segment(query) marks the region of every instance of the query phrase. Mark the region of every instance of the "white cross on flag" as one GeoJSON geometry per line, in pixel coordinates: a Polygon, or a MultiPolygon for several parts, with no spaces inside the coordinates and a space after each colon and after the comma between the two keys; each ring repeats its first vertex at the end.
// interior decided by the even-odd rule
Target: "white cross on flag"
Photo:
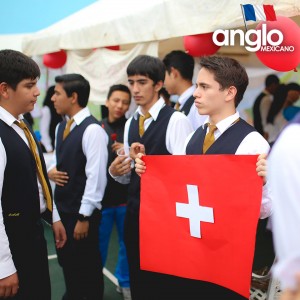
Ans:
{"type": "Polygon", "coordinates": [[[147,168],[141,179],[140,234],[140,259],[141,269],[186,278],[207,281],[227,288],[245,297],[249,298],[256,229],[258,220],[262,195],[262,181],[256,172],[257,155],[207,155],[177,156],[144,156],[147,168]]]}

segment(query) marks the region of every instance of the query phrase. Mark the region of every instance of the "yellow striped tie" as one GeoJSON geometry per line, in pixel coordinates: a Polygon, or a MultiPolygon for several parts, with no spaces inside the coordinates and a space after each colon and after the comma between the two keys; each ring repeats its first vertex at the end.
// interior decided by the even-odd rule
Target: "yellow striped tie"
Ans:
{"type": "Polygon", "coordinates": [[[144,126],[144,124],[145,120],[151,117],[151,115],[148,111],[145,115],[145,116],[140,115],[139,118],[139,133],[140,137],[142,137],[145,131],[144,126]]]}
{"type": "Polygon", "coordinates": [[[46,201],[47,208],[51,211],[53,210],[53,206],[51,194],[44,175],[43,171],[40,157],[38,153],[37,152],[37,146],[34,139],[31,134],[30,131],[24,122],[21,120],[20,122],[16,121],[14,123],[23,130],[28,141],[30,149],[34,157],[36,163],[37,169],[37,173],[39,180],[40,183],[42,187],[44,197],[46,201]]]}
{"type": "Polygon", "coordinates": [[[66,126],[63,133],[63,139],[64,141],[66,137],[70,134],[70,130],[71,126],[74,121],[74,119],[72,118],[68,120],[66,124],[66,126]]]}
{"type": "Polygon", "coordinates": [[[214,133],[217,129],[216,125],[212,125],[208,123],[209,131],[206,135],[204,140],[203,147],[203,153],[207,153],[206,152],[209,148],[214,142],[215,140],[214,133]]]}

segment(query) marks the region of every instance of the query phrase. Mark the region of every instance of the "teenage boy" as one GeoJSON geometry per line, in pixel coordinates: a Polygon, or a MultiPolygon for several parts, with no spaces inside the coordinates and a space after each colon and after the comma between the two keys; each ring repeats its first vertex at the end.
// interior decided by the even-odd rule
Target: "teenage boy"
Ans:
{"type": "Polygon", "coordinates": [[[182,51],[178,50],[174,50],[166,55],[163,61],[166,68],[166,74],[164,84],[169,94],[174,95],[178,95],[179,97],[177,102],[175,108],[186,115],[191,123],[194,130],[203,124],[207,117],[206,115],[200,115],[194,103],[195,98],[194,98],[193,94],[195,90],[195,86],[192,81],[193,80],[194,66],[194,58],[188,54],[182,51]]]}
{"type": "MultiPolygon", "coordinates": [[[[99,229],[99,243],[103,267],[105,266],[110,238],[114,224],[116,225],[118,236],[119,248],[118,257],[115,275],[118,280],[119,285],[118,289],[122,294],[124,300],[131,300],[128,262],[124,240],[124,222],[126,211],[128,192],[128,185],[124,185],[117,182],[108,174],[107,180],[107,184],[102,202],[102,216],[99,229]]],[[[121,84],[117,84],[110,87],[106,102],[106,106],[108,109],[108,117],[102,120],[101,125],[108,135],[108,167],[117,156],[117,152],[122,150],[124,146],[123,141],[124,127],[127,120],[125,114],[129,108],[131,100],[131,94],[129,88],[126,86],[121,84]]]]}
{"type": "MultiPolygon", "coordinates": [[[[137,57],[128,65],[127,72],[129,87],[133,97],[138,107],[136,113],[125,123],[124,138],[124,144],[125,150],[130,146],[131,157],[132,156],[146,147],[148,155],[165,155],[182,153],[183,149],[184,140],[192,130],[190,123],[185,115],[166,105],[164,99],[159,97],[159,92],[163,85],[165,74],[165,68],[162,62],[157,58],[145,55],[141,55],[137,57]]],[[[127,209],[125,220],[125,242],[128,258],[130,274],[130,283],[132,299],[136,300],[145,299],[156,299],[158,289],[156,279],[151,272],[142,271],[140,268],[139,249],[139,216],[140,194],[140,179],[134,171],[131,172],[131,162],[125,157],[117,157],[110,167],[110,174],[123,183],[130,182],[127,209]]]]}
{"type": "Polygon", "coordinates": [[[68,121],[64,120],[57,126],[55,155],[52,169],[48,172],[49,176],[56,184],[54,198],[63,224],[66,230],[68,240],[64,248],[58,249],[57,253],[59,262],[63,269],[66,287],[66,291],[63,300],[100,300],[103,296],[103,281],[102,266],[98,241],[98,234],[100,218],[101,201],[103,197],[106,184],[107,148],[107,135],[98,122],[91,114],[87,107],[90,90],[89,82],[79,74],[66,74],[55,78],[56,83],[52,100],[57,113],[66,116],[68,121]]]}
{"type": "MultiPolygon", "coordinates": [[[[264,182],[260,215],[261,218],[267,218],[271,213],[271,204],[269,188],[265,178],[266,174],[266,154],[269,150],[269,144],[255,129],[240,118],[236,108],[242,99],[248,83],[248,77],[246,71],[236,60],[226,57],[211,56],[201,58],[200,63],[201,68],[198,74],[196,89],[194,93],[195,101],[196,106],[200,114],[209,115],[205,125],[200,127],[187,138],[185,150],[182,154],[192,155],[225,154],[234,154],[238,155],[249,154],[261,154],[258,159],[256,170],[258,175],[262,177],[264,182]]],[[[195,300],[204,295],[208,295],[206,299],[226,299],[236,300],[245,299],[244,297],[230,290],[214,284],[199,281],[173,277],[173,289],[169,288],[169,292],[175,297],[182,297],[189,300],[195,300]]],[[[136,159],[136,172],[140,175],[145,172],[146,167],[141,158],[144,154],[140,153],[136,159]]],[[[145,150],[147,154],[147,148],[145,150]]]]}
{"type": "Polygon", "coordinates": [[[51,293],[46,242],[40,217],[48,216],[47,221],[52,223],[57,248],[63,247],[66,241],[66,234],[52,199],[52,194],[42,152],[29,124],[24,120],[23,115],[32,111],[40,93],[37,84],[40,74],[39,68],[33,60],[18,51],[10,50],[0,50],[0,196],[1,200],[0,207],[0,298],[6,298],[22,300],[35,299],[51,300],[51,293]]]}

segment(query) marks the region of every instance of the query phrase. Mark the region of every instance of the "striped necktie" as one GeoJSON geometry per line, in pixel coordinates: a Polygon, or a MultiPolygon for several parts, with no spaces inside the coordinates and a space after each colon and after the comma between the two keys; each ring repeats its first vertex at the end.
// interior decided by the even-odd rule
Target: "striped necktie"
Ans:
{"type": "Polygon", "coordinates": [[[140,137],[142,137],[145,131],[144,126],[144,124],[145,120],[150,118],[151,116],[152,115],[148,112],[144,115],[146,116],[140,115],[139,118],[139,133],[140,137]]]}
{"type": "Polygon", "coordinates": [[[206,152],[209,148],[214,142],[215,140],[214,133],[217,129],[216,125],[213,125],[208,123],[209,132],[206,134],[203,145],[203,153],[207,153],[206,152]]]}
{"type": "Polygon", "coordinates": [[[52,199],[47,182],[46,181],[43,171],[42,166],[41,160],[39,155],[37,152],[37,147],[36,143],[29,130],[25,123],[21,120],[20,122],[16,121],[14,123],[23,130],[28,141],[29,145],[29,147],[34,157],[36,163],[37,169],[37,173],[39,181],[42,187],[44,197],[46,201],[47,208],[51,211],[53,210],[53,206],[52,199]]]}
{"type": "Polygon", "coordinates": [[[70,133],[71,125],[73,124],[74,120],[73,118],[72,118],[68,120],[66,124],[66,126],[63,133],[63,140],[65,140],[65,139],[70,133]]]}

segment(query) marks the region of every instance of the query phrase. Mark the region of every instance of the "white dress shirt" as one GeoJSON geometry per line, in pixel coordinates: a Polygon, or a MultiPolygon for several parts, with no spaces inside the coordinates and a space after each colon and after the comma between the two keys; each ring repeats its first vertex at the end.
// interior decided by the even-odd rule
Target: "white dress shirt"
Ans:
{"type": "MultiPolygon", "coordinates": [[[[184,142],[186,138],[193,130],[193,129],[189,121],[185,115],[177,111],[172,114],[167,127],[165,144],[168,151],[172,154],[182,154],[184,150],[184,142]]],[[[165,101],[161,98],[150,108],[149,112],[151,115],[151,117],[145,120],[144,124],[145,132],[150,125],[152,121],[157,119],[160,111],[165,105],[165,101]]],[[[140,113],[142,116],[141,107],[139,106],[133,116],[129,119],[126,122],[124,130],[124,146],[125,150],[129,148],[128,140],[129,128],[132,118],[138,119],[140,113]]],[[[130,182],[130,173],[122,176],[113,177],[119,182],[125,184],[130,182]]],[[[146,153],[147,155],[147,149],[145,149],[146,153]]]]}
{"type": "MultiPolygon", "coordinates": [[[[84,193],[82,197],[79,213],[83,215],[90,216],[93,212],[95,208],[101,210],[101,203],[106,186],[107,180],[106,174],[107,168],[108,150],[107,152],[108,137],[103,128],[97,124],[90,124],[84,132],[82,140],[82,148],[83,152],[86,157],[85,173],[87,178],[84,193]]],[[[71,126],[70,130],[72,131],[76,125],[80,125],[87,117],[91,115],[90,110],[86,107],[73,116],[74,121],[71,126]]],[[[52,165],[47,169],[49,170],[56,166],[56,156],[54,153],[52,165]]],[[[58,125],[55,131],[57,135],[57,131],[58,125]]]]}
{"type": "Polygon", "coordinates": [[[273,268],[273,275],[280,280],[282,289],[296,287],[295,274],[300,272],[300,240],[299,236],[300,220],[300,128],[300,124],[292,124],[283,130],[273,147],[269,156],[268,173],[268,180],[272,190],[272,195],[274,210],[272,217],[272,221],[275,250],[277,259],[278,260],[273,268]]]}
{"type": "Polygon", "coordinates": [[[40,126],[41,142],[44,146],[47,152],[49,152],[53,151],[52,142],[49,132],[51,120],[51,115],[50,108],[47,106],[43,106],[42,109],[42,115],[40,121],[40,126]]]}
{"type": "MultiPolygon", "coordinates": [[[[268,153],[270,148],[268,143],[258,132],[254,131],[246,136],[241,143],[237,149],[235,155],[246,155],[268,153]]],[[[262,201],[260,212],[260,218],[266,218],[271,215],[272,211],[271,190],[268,182],[263,186],[262,201]]],[[[214,133],[215,141],[239,118],[239,114],[237,111],[235,114],[228,117],[216,124],[217,129],[214,133]]],[[[186,147],[193,134],[190,134],[185,143],[186,147]]],[[[205,123],[208,123],[209,120],[208,117],[205,123]]],[[[209,128],[206,132],[208,133],[209,128]]]]}
{"type": "MultiPolygon", "coordinates": [[[[4,225],[3,220],[2,206],[0,200],[0,263],[0,279],[8,276],[16,272],[16,270],[12,258],[9,246],[9,244],[4,225]]],[[[29,147],[28,141],[23,130],[15,124],[16,118],[13,116],[2,107],[0,105],[0,117],[7,125],[11,127],[16,131],[26,144],[29,147]]],[[[0,199],[2,198],[2,191],[4,178],[4,174],[6,166],[7,160],[6,152],[3,144],[0,137],[0,199]]],[[[46,204],[43,193],[41,185],[37,177],[38,188],[39,192],[40,204],[40,212],[43,213],[46,209],[46,204]]],[[[53,222],[60,220],[59,213],[58,215],[57,209],[54,202],[53,209],[53,222]]],[[[18,119],[24,119],[21,114],[18,119]]]]}
{"type": "MultiPolygon", "coordinates": [[[[197,108],[196,109],[195,103],[193,103],[187,116],[192,125],[193,129],[194,130],[203,125],[205,120],[207,119],[207,115],[200,115],[197,108]]],[[[179,102],[180,106],[179,108],[182,109],[182,108],[186,102],[193,94],[196,88],[193,84],[192,86],[188,88],[185,92],[180,95],[178,99],[178,104],[179,102]]]]}
{"type": "Polygon", "coordinates": [[[283,114],[283,110],[280,110],[273,120],[273,124],[269,123],[266,125],[265,130],[268,134],[268,141],[269,143],[274,142],[280,133],[287,123],[287,121],[284,117],[283,114]]]}

